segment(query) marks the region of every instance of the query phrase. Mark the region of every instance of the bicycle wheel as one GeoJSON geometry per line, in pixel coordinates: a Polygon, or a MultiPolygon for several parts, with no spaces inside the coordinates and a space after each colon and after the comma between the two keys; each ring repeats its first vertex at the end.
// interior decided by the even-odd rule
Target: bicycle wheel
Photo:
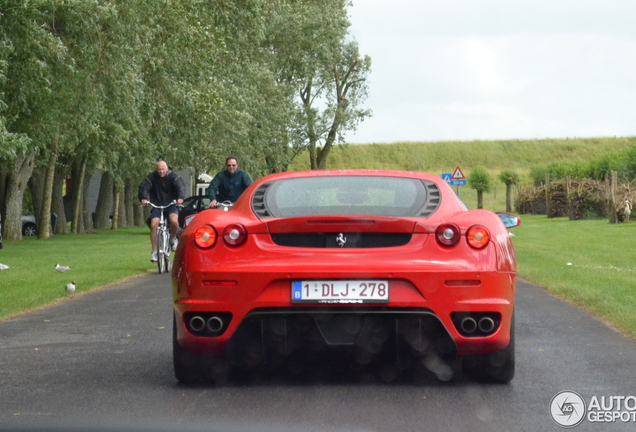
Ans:
{"type": "Polygon", "coordinates": [[[168,235],[164,228],[159,228],[157,235],[157,252],[158,258],[157,262],[158,266],[158,270],[160,274],[167,271],[166,257],[166,253],[168,246],[168,235]]]}
{"type": "Polygon", "coordinates": [[[163,257],[164,261],[164,264],[165,272],[170,272],[171,270],[171,265],[170,260],[171,254],[170,250],[167,250],[164,255],[163,257]]]}

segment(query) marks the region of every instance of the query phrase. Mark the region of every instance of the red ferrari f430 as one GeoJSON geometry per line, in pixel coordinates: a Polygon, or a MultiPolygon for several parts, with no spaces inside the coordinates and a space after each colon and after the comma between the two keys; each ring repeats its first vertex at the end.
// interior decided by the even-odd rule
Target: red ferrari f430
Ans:
{"type": "Polygon", "coordinates": [[[331,363],[337,352],[338,366],[348,363],[358,368],[379,363],[392,365],[395,371],[421,368],[446,381],[464,370],[481,380],[506,383],[513,379],[515,366],[514,335],[514,309],[516,274],[515,253],[508,228],[520,225],[518,216],[484,210],[468,210],[452,189],[439,176],[415,172],[379,170],[323,170],[273,174],[257,180],[227,211],[208,209],[192,217],[180,238],[172,270],[174,308],[173,347],[176,379],[186,383],[217,378],[228,370],[269,369],[280,367],[297,374],[312,374],[312,368],[331,363]]]}

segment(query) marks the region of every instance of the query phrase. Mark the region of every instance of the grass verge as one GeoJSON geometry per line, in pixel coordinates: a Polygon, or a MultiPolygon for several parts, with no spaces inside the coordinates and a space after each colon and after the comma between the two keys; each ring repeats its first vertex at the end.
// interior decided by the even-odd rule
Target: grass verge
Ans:
{"type": "Polygon", "coordinates": [[[55,236],[48,240],[39,240],[34,237],[26,237],[19,241],[4,241],[4,249],[0,250],[0,262],[11,267],[0,272],[0,319],[49,304],[68,296],[65,291],[65,285],[73,280],[77,286],[76,294],[120,281],[128,277],[143,274],[156,269],[156,265],[149,261],[150,246],[148,232],[146,226],[116,230],[97,230],[92,234],[66,235],[55,236]],[[56,263],[66,266],[71,266],[71,270],[62,273],[55,270],[56,263]]]}
{"type": "Polygon", "coordinates": [[[636,275],[635,251],[636,223],[632,222],[624,224],[609,224],[607,220],[592,220],[570,221],[566,218],[558,218],[550,219],[545,216],[527,216],[522,216],[522,225],[511,230],[515,235],[514,240],[517,257],[519,277],[543,287],[554,294],[593,313],[631,337],[636,339],[636,286],[634,282],[636,275]]]}

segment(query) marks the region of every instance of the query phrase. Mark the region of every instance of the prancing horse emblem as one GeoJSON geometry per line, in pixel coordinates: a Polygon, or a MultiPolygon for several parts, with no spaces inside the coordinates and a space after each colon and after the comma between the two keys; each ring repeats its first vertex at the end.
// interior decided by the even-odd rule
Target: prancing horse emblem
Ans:
{"type": "Polygon", "coordinates": [[[345,246],[347,240],[343,233],[339,233],[337,237],[336,236],[336,241],[341,248],[345,246]]]}

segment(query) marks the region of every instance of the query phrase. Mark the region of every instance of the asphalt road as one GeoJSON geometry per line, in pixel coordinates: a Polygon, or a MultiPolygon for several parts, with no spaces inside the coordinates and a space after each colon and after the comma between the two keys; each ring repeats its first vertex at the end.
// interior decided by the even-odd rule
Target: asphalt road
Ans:
{"type": "MultiPolygon", "coordinates": [[[[176,383],[172,370],[171,345],[171,309],[169,277],[165,275],[146,275],[115,286],[70,298],[54,305],[0,323],[0,431],[25,430],[127,430],[292,431],[563,431],[548,414],[552,398],[561,391],[575,391],[587,401],[594,397],[636,396],[636,344],[580,309],[558,300],[540,288],[521,281],[518,285],[517,308],[517,375],[510,385],[484,385],[465,378],[456,383],[442,383],[432,380],[386,382],[373,377],[350,381],[290,383],[277,377],[260,377],[247,384],[187,387],[176,383]]],[[[636,430],[636,420],[598,423],[586,419],[575,431],[636,430]]]]}

